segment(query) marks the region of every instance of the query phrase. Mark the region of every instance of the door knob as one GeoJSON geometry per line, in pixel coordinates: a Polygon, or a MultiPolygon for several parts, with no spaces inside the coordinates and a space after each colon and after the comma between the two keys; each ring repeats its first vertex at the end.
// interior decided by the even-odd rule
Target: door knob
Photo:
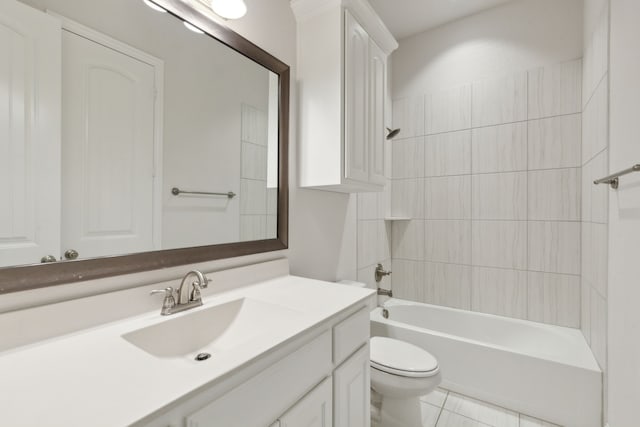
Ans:
{"type": "Polygon", "coordinates": [[[52,255],[47,255],[41,258],[41,263],[52,263],[57,262],[57,258],[52,255]]]}
{"type": "Polygon", "coordinates": [[[65,251],[64,255],[66,260],[74,260],[78,258],[79,254],[76,250],[72,249],[68,249],[70,250],[65,251]]]}

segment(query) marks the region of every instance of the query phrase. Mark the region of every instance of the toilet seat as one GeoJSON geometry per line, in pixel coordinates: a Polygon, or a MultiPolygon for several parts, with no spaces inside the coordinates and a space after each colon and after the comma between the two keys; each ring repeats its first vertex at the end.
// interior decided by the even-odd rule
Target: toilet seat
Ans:
{"type": "Polygon", "coordinates": [[[385,337],[372,337],[370,340],[370,363],[372,368],[394,375],[398,376],[414,378],[424,378],[433,376],[439,374],[439,369],[437,361],[432,355],[425,350],[412,344],[402,341],[385,337]]]}

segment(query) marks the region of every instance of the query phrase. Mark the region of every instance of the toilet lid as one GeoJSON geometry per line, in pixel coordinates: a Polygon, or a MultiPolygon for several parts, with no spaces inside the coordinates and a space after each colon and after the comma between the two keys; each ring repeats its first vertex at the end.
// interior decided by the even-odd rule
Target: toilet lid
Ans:
{"type": "Polygon", "coordinates": [[[434,375],[438,373],[438,364],[436,359],[429,353],[425,350],[412,344],[402,341],[385,337],[372,337],[370,340],[370,356],[371,366],[382,371],[397,375],[411,377],[424,377],[434,375]]]}

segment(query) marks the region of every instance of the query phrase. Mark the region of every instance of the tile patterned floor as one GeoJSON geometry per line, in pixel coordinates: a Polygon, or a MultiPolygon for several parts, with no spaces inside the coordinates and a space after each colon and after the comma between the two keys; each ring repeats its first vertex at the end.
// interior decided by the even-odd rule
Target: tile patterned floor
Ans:
{"type": "Polygon", "coordinates": [[[561,427],[554,424],[546,422],[494,405],[439,388],[435,391],[421,398],[423,427],[561,427]]]}

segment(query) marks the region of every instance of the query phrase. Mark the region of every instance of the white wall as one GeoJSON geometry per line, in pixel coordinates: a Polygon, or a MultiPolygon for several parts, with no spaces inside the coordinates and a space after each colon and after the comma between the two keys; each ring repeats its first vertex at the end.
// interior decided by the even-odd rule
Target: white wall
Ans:
{"type": "MultiPolygon", "coordinates": [[[[638,243],[640,239],[640,176],[636,174],[621,178],[619,191],[610,191],[609,216],[610,237],[609,243],[608,342],[609,372],[609,426],[614,427],[633,427],[638,425],[638,403],[640,399],[640,311],[638,305],[640,298],[640,268],[638,243]]],[[[614,172],[640,162],[640,143],[638,138],[640,117],[640,56],[637,51],[640,38],[640,3],[636,0],[611,0],[610,83],[610,170],[614,172]]]]}
{"type": "Polygon", "coordinates": [[[524,70],[544,64],[559,62],[582,57],[582,0],[522,0],[513,2],[402,40],[401,46],[392,56],[393,98],[401,98],[416,93],[425,93],[432,90],[457,86],[473,81],[524,70]]]}

